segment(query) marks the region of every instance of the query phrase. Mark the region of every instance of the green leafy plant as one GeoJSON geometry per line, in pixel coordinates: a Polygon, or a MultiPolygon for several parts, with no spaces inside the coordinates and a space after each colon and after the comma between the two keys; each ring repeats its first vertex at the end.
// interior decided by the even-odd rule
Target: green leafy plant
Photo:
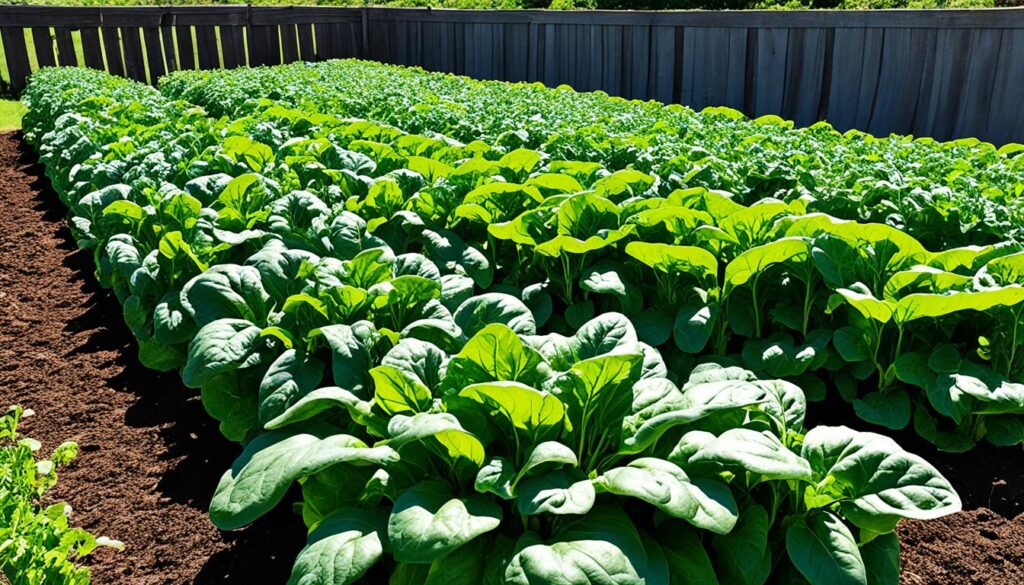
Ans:
{"type": "Polygon", "coordinates": [[[42,507],[41,502],[46,492],[57,483],[57,469],[71,462],[77,454],[77,444],[68,442],[58,446],[48,459],[39,458],[40,442],[20,436],[17,430],[21,421],[34,413],[14,405],[0,417],[0,577],[6,576],[11,585],[80,585],[89,583],[89,569],[74,564],[100,546],[123,549],[122,543],[103,537],[95,537],[84,530],[70,526],[71,507],[64,502],[42,507]]]}
{"type": "MultiPolygon", "coordinates": [[[[468,583],[731,582],[892,583],[898,576],[898,543],[892,532],[899,518],[930,519],[959,510],[959,498],[934,468],[881,435],[836,427],[804,428],[808,400],[845,397],[864,418],[894,428],[904,399],[920,432],[948,449],[983,438],[1008,446],[1024,439],[1014,401],[1020,359],[1015,336],[1002,320],[1017,309],[1016,242],[932,251],[894,225],[844,220],[842,201],[811,196],[813,181],[836,186],[847,174],[811,177],[799,155],[788,169],[741,166],[698,149],[681,154],[679,135],[706,122],[712,135],[821,145],[833,141],[868,149],[926,149],[930,145],[839,136],[822,127],[797,132],[778,119],[746,120],[727,110],[704,113],[528,85],[492,85],[375,65],[344,63],[172,77],[162,89],[231,115],[213,120],[191,102],[171,101],[150,88],[88,70],[42,70],[27,88],[26,136],[40,151],[82,246],[94,250],[100,283],[115,289],[146,365],[178,373],[243,453],[219,481],[210,516],[223,530],[244,527],[283,501],[296,482],[310,539],[294,566],[292,583],[468,583]],[[416,101],[384,111],[346,89],[359,74],[367,96],[444,96],[446,107],[416,101]],[[311,89],[310,103],[254,99],[268,86],[311,89]],[[963,396],[960,411],[931,403],[934,388],[963,396]],[[937,333],[947,346],[922,369],[913,356],[933,348],[937,333]],[[944,309],[919,307],[923,295],[944,309]]],[[[1013,165],[1008,154],[959,145],[998,169],[1013,165]]],[[[955,230],[993,235],[957,220],[955,230]]]]}

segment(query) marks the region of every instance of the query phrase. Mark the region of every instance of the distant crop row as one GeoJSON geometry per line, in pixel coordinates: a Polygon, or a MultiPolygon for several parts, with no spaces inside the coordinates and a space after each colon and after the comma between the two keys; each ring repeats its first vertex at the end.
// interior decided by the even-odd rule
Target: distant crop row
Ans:
{"type": "Polygon", "coordinates": [[[775,119],[751,122],[727,110],[704,113],[540,87],[487,83],[357,62],[172,76],[163,92],[88,70],[42,70],[27,88],[26,132],[66,206],[78,245],[94,250],[99,280],[118,294],[145,365],[178,372],[244,453],[220,480],[210,514],[222,529],[242,527],[277,505],[297,481],[310,540],[296,561],[291,583],[508,583],[897,583],[900,551],[893,530],[900,518],[931,519],[959,510],[959,497],[933,467],[884,436],[840,427],[804,427],[812,401],[828,398],[883,428],[913,427],[944,449],[966,450],[980,439],[1007,446],[1024,440],[1023,258],[1012,225],[1017,206],[1015,147],[842,136],[823,126],[797,131],[775,119]],[[858,194],[888,181],[896,200],[858,194]]]}

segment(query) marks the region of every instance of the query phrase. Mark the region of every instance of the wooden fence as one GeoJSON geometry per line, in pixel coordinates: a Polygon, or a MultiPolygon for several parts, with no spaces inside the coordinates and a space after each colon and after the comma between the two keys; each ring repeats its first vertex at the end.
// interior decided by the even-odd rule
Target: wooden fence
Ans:
{"type": "Polygon", "coordinates": [[[166,71],[188,68],[215,68],[344,57],[359,57],[490,79],[533,81],[692,106],[727,105],[752,115],[777,114],[805,125],[824,118],[840,129],[857,128],[881,135],[893,132],[946,139],[973,135],[997,143],[1024,141],[1024,8],[956,11],[640,12],[463,11],[416,9],[222,6],[204,7],[74,8],[0,7],[0,30],[12,88],[17,92],[33,64],[84,64],[152,83],[166,71]]]}

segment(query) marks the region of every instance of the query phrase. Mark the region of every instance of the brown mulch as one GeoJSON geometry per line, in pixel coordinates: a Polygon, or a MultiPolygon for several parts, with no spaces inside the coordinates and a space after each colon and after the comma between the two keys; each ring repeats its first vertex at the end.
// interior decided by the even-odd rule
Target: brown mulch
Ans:
{"type": "MultiPolygon", "coordinates": [[[[63,472],[53,497],[66,500],[75,508],[74,521],[92,531],[126,542],[125,552],[101,551],[90,563],[96,585],[214,584],[277,584],[286,582],[291,562],[303,542],[302,524],[284,506],[242,532],[223,534],[211,525],[205,510],[216,482],[239,450],[221,436],[193,391],[184,388],[175,374],[157,374],[138,365],[132,337],[124,325],[116,299],[96,285],[90,252],[77,251],[63,220],[64,211],[18,133],[0,134],[0,409],[16,402],[38,413],[26,421],[24,431],[51,448],[68,439],[81,445],[80,457],[63,472]]],[[[901,443],[936,464],[962,495],[967,511],[938,521],[901,524],[903,585],[991,584],[1024,584],[1024,450],[982,448],[965,455],[938,454],[913,437],[900,437],[901,443]]]]}
{"type": "Polygon", "coordinates": [[[228,468],[240,449],[222,437],[193,390],[185,388],[176,375],[156,373],[141,366],[116,298],[96,285],[91,252],[78,251],[64,223],[64,209],[46,180],[31,150],[16,133],[0,134],[0,410],[15,402],[37,413],[23,425],[23,432],[51,449],[67,439],[80,444],[80,457],[62,472],[51,497],[72,504],[74,522],[95,533],[124,541],[126,551],[101,550],[89,563],[96,585],[226,584],[274,584],[287,582],[291,562],[304,542],[303,525],[285,506],[246,530],[223,534],[211,524],[205,511],[220,475],[228,468]]]}

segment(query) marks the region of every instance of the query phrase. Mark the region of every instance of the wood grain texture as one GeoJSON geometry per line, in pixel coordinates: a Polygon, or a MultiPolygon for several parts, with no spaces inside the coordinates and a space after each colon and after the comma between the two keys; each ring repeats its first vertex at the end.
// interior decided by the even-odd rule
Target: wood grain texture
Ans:
{"type": "Polygon", "coordinates": [[[124,60],[121,48],[119,27],[102,27],[99,32],[103,42],[103,52],[107,71],[114,75],[125,76],[124,60]]]}
{"type": "Polygon", "coordinates": [[[126,76],[134,80],[147,83],[146,68],[146,59],[143,54],[139,27],[119,27],[119,31],[122,42],[126,76]]]}
{"type": "Polygon", "coordinates": [[[40,67],[47,66],[56,66],[56,61],[54,51],[54,42],[49,27],[32,27],[31,31],[37,62],[40,67]]]}
{"type": "Polygon", "coordinates": [[[99,29],[94,27],[81,28],[80,33],[82,42],[84,63],[86,67],[97,69],[104,70],[105,66],[99,34],[99,29]]]}
{"type": "Polygon", "coordinates": [[[10,76],[9,82],[12,91],[16,93],[23,89],[27,78],[30,72],[30,63],[23,28],[0,28],[0,42],[2,42],[7,60],[8,71],[10,76]]]}
{"type": "Polygon", "coordinates": [[[77,58],[74,47],[74,42],[69,27],[59,26],[54,28],[57,53],[58,64],[62,66],[77,66],[77,58]]]}

